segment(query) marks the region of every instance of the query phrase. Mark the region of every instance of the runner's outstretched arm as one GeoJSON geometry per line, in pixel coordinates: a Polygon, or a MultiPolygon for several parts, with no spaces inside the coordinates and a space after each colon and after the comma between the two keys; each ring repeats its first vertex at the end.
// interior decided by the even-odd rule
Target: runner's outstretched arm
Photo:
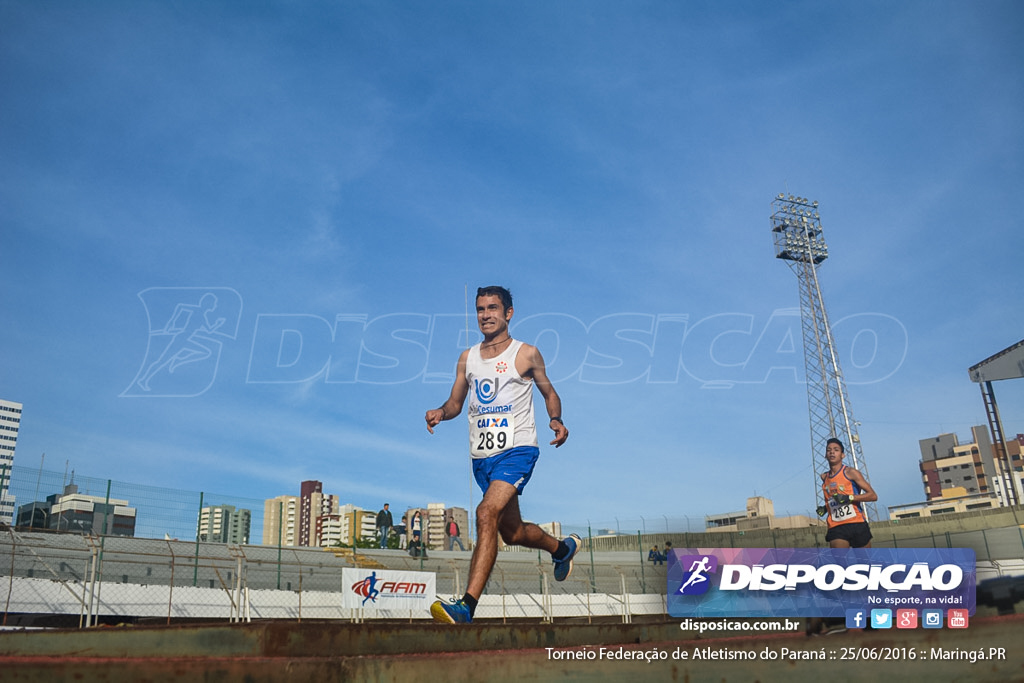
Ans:
{"type": "Polygon", "coordinates": [[[439,408],[426,411],[425,417],[428,431],[433,434],[433,428],[443,421],[452,419],[461,413],[469,388],[466,378],[466,365],[468,354],[468,350],[461,353],[457,366],[456,378],[448,399],[439,408]]]}

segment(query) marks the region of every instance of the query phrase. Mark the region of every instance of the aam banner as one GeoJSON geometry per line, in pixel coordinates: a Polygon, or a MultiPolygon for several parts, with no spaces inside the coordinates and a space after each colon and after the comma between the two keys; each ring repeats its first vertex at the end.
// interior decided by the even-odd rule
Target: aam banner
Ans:
{"type": "Polygon", "coordinates": [[[343,568],[342,572],[343,590],[342,608],[377,610],[379,616],[390,616],[388,612],[406,614],[410,611],[427,613],[431,602],[435,601],[435,574],[430,572],[399,571],[376,569],[343,568]]]}
{"type": "Polygon", "coordinates": [[[668,611],[672,617],[842,617],[850,610],[911,608],[916,609],[965,609],[974,615],[976,576],[975,553],[969,549],[901,549],[879,548],[836,549],[785,548],[713,548],[709,549],[674,549],[667,559],[668,611]]]}

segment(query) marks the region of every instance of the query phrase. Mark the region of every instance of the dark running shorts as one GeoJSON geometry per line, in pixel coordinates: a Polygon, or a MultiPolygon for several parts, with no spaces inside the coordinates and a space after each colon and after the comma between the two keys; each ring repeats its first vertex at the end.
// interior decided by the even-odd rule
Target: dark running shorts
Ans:
{"type": "Polygon", "coordinates": [[[827,543],[833,540],[843,540],[848,542],[852,548],[857,548],[864,547],[871,541],[872,537],[868,523],[864,522],[852,522],[831,527],[828,531],[825,539],[827,543]]]}

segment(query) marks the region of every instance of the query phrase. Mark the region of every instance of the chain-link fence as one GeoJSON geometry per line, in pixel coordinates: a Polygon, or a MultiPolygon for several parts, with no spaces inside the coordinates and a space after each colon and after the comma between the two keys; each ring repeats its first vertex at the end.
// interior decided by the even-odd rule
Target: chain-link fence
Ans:
{"type": "MultiPolygon", "coordinates": [[[[204,509],[229,508],[245,514],[246,523],[229,540],[225,532],[223,541],[241,544],[259,544],[263,542],[265,501],[235,495],[173,489],[26,467],[0,465],[0,486],[9,481],[8,499],[16,500],[14,519],[0,521],[21,528],[31,527],[88,534],[129,536],[143,538],[192,540],[200,530],[204,509]]],[[[638,534],[654,537],[660,534],[695,533],[704,531],[705,517],[659,515],[655,517],[632,516],[563,525],[564,533],[577,532],[581,537],[638,534]]],[[[473,537],[471,529],[462,536],[464,541],[473,537]]],[[[432,539],[433,546],[438,546],[443,539],[432,539]]]]}
{"type": "MultiPolygon", "coordinates": [[[[460,597],[465,590],[471,552],[429,550],[426,556],[412,557],[406,551],[297,547],[236,542],[208,542],[199,531],[205,506],[229,506],[252,513],[247,539],[262,539],[263,502],[231,496],[166,489],[75,476],[75,505],[66,505],[67,478],[64,474],[16,467],[11,471],[11,491],[19,501],[16,525],[0,527],[0,606],[5,624],[50,617],[63,625],[132,620],[363,619],[366,611],[343,607],[343,595],[354,588],[342,578],[344,569],[432,573],[438,597],[460,597]]],[[[533,550],[509,548],[501,552],[475,616],[487,619],[616,617],[628,622],[635,615],[664,615],[667,565],[663,558],[667,541],[677,548],[777,547],[825,547],[823,528],[761,529],[751,532],[706,532],[696,519],[661,517],[653,529],[643,517],[614,519],[615,527],[602,522],[562,526],[563,533],[575,532],[584,539],[570,578],[556,583],[549,555],[533,550]]],[[[876,526],[875,547],[972,547],[978,559],[979,580],[999,575],[1024,573],[1024,535],[1015,511],[972,517],[974,525],[1000,525],[968,531],[942,530],[942,522],[876,526]]],[[[383,614],[388,618],[427,618],[426,609],[406,614],[383,614]]]]}
{"type": "MultiPolygon", "coordinates": [[[[441,598],[462,597],[471,554],[467,551],[439,551],[415,558],[399,550],[324,549],[235,545],[21,530],[4,526],[0,531],[0,600],[5,624],[42,615],[60,616],[63,625],[133,620],[218,620],[346,618],[364,619],[368,613],[343,607],[343,593],[352,589],[342,577],[344,570],[434,573],[436,594],[441,598]]],[[[665,566],[648,566],[632,553],[579,554],[573,575],[561,583],[554,580],[550,557],[545,553],[501,553],[477,612],[478,618],[534,618],[618,616],[627,620],[634,614],[664,614],[665,566]]],[[[384,613],[388,618],[427,618],[426,610],[408,614],[384,613]]]]}
{"type": "Polygon", "coordinates": [[[142,538],[193,540],[197,537],[203,508],[231,508],[247,512],[248,523],[234,540],[241,543],[259,543],[262,539],[264,501],[232,495],[164,488],[18,466],[8,467],[0,466],[0,481],[9,480],[8,498],[16,501],[14,520],[0,520],[21,528],[30,527],[87,534],[128,536],[142,538]]]}
{"type": "MultiPolygon", "coordinates": [[[[4,625],[34,623],[47,616],[58,624],[87,626],[99,622],[197,620],[305,619],[428,618],[425,610],[383,613],[343,607],[344,593],[355,588],[342,578],[346,567],[361,572],[423,572],[435,575],[435,593],[443,599],[462,596],[471,555],[470,551],[439,551],[415,558],[396,550],[321,549],[240,545],[34,531],[0,528],[0,601],[4,625]]],[[[665,615],[666,563],[651,560],[639,551],[592,550],[598,539],[585,539],[571,576],[563,582],[554,581],[550,556],[536,552],[501,552],[475,616],[486,619],[542,619],[613,617],[628,621],[635,615],[665,615]]],[[[889,539],[877,538],[876,547],[972,547],[978,559],[978,581],[1002,575],[1024,574],[1024,540],[1018,527],[889,539]]]]}

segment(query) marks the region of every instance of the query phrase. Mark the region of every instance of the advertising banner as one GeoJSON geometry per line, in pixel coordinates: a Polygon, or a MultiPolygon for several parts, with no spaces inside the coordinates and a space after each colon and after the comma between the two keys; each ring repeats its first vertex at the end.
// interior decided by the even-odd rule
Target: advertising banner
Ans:
{"type": "Polygon", "coordinates": [[[976,568],[974,551],[969,549],[903,548],[820,549],[816,548],[721,548],[699,549],[675,549],[667,556],[668,612],[674,617],[844,617],[852,613],[885,615],[886,611],[907,610],[941,610],[972,615],[975,611],[976,568]]]}
{"type": "Polygon", "coordinates": [[[372,569],[344,568],[341,573],[344,588],[342,607],[346,608],[400,612],[421,611],[426,615],[430,605],[435,599],[435,574],[431,572],[421,572],[372,569]]]}

